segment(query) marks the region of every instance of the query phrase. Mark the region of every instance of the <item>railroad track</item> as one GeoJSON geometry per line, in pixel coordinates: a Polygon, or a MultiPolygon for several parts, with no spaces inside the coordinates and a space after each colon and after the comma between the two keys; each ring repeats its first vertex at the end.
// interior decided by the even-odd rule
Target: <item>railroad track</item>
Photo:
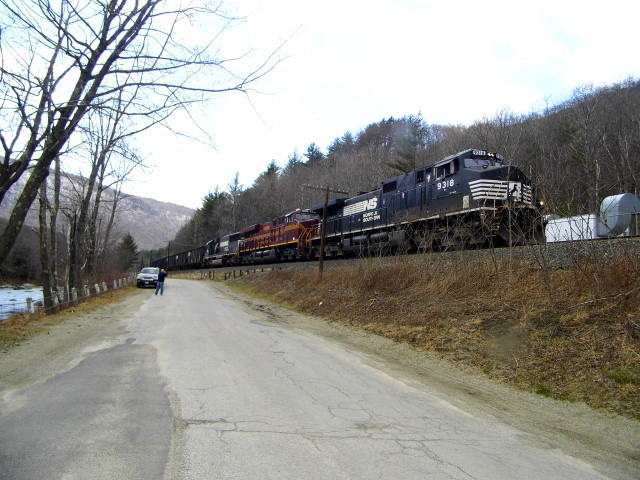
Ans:
{"type": "MultiPolygon", "coordinates": [[[[324,258],[324,268],[355,266],[363,262],[386,262],[390,264],[400,261],[406,261],[406,257],[415,256],[432,256],[434,261],[457,264],[480,260],[524,262],[540,268],[561,269],[583,265],[603,265],[610,260],[624,256],[628,256],[630,260],[640,258],[640,237],[621,238],[529,245],[525,246],[479,249],[458,250],[400,255],[394,255],[363,257],[349,257],[337,259],[324,258]]],[[[317,259],[311,261],[272,263],[227,267],[210,268],[199,270],[181,270],[180,274],[198,273],[211,277],[227,279],[240,276],[244,274],[268,271],[275,269],[318,269],[317,259]]]]}

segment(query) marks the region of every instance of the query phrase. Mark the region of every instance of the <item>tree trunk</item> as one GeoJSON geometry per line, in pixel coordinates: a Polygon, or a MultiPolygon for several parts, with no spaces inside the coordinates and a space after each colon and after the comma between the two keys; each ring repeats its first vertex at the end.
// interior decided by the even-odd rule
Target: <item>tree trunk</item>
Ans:
{"type": "Polygon", "coordinates": [[[99,232],[97,231],[98,217],[102,198],[105,169],[105,163],[100,168],[100,172],[95,190],[96,194],[93,202],[91,214],[89,215],[87,223],[87,245],[86,249],[87,269],[90,275],[94,275],[98,274],[97,269],[97,264],[96,260],[98,252],[97,252],[99,241],[99,232]]]}
{"type": "Polygon", "coordinates": [[[79,277],[79,269],[71,263],[70,259],[77,257],[76,251],[76,229],[77,221],[76,214],[74,213],[68,217],[69,226],[68,245],[67,259],[68,257],[67,266],[68,271],[67,274],[67,288],[70,292],[72,288],[76,288],[80,291],[82,285],[78,286],[81,283],[79,277]]]}
{"type": "Polygon", "coordinates": [[[47,183],[46,181],[41,184],[40,193],[39,224],[39,237],[40,257],[42,272],[42,281],[44,308],[46,314],[50,315],[56,312],[57,305],[54,301],[55,288],[51,288],[54,282],[51,270],[52,260],[50,256],[49,245],[47,222],[47,213],[49,209],[47,194],[47,183]]]}
{"type": "Polygon", "coordinates": [[[58,289],[59,282],[58,269],[58,254],[59,250],[58,245],[57,220],[60,203],[61,177],[60,157],[56,157],[54,164],[54,190],[50,213],[50,225],[49,229],[50,235],[50,255],[52,260],[50,265],[51,271],[51,282],[52,288],[58,289]]]}
{"type": "Polygon", "coordinates": [[[46,179],[49,173],[49,166],[50,162],[44,161],[42,158],[35,166],[20,195],[12,212],[8,222],[0,237],[0,265],[5,262],[19,234],[28,213],[36,197],[41,186],[46,179]]]}
{"type": "Polygon", "coordinates": [[[71,287],[81,288],[83,283],[81,273],[82,268],[86,263],[86,253],[88,246],[87,230],[88,214],[92,196],[95,188],[95,184],[98,172],[98,163],[96,162],[93,166],[87,182],[86,190],[83,197],[78,210],[76,212],[76,219],[73,237],[70,237],[70,241],[74,243],[74,248],[70,248],[69,253],[69,263],[71,287]]]}

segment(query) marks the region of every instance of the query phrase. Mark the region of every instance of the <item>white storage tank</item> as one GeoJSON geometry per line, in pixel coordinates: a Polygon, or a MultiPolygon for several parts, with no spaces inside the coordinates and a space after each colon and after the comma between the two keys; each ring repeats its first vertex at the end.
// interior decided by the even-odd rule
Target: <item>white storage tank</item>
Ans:
{"type": "Polygon", "coordinates": [[[598,215],[582,215],[573,217],[549,219],[545,229],[546,241],[550,243],[572,241],[592,240],[598,238],[597,234],[598,224],[598,215]]]}
{"type": "Polygon", "coordinates": [[[608,197],[604,199],[601,205],[599,230],[597,234],[601,237],[613,237],[618,236],[628,231],[634,216],[640,214],[640,200],[634,195],[627,193],[608,197]]]}
{"type": "Polygon", "coordinates": [[[640,200],[633,194],[622,194],[605,198],[601,204],[600,215],[583,215],[565,218],[561,218],[556,215],[551,215],[546,218],[545,236],[548,243],[589,240],[618,237],[631,236],[632,221],[640,212],[640,200]]]}

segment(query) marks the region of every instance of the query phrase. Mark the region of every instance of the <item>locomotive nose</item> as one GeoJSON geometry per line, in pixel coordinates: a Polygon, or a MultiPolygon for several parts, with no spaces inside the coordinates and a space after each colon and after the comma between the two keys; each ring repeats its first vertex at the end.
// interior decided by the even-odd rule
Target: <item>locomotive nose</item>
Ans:
{"type": "Polygon", "coordinates": [[[518,168],[509,167],[505,167],[507,175],[508,180],[514,182],[518,182],[529,183],[529,180],[525,174],[518,168]]]}
{"type": "Polygon", "coordinates": [[[528,178],[519,168],[507,166],[502,166],[491,169],[488,169],[480,174],[481,178],[504,181],[513,182],[517,182],[527,184],[531,184],[528,178]]]}

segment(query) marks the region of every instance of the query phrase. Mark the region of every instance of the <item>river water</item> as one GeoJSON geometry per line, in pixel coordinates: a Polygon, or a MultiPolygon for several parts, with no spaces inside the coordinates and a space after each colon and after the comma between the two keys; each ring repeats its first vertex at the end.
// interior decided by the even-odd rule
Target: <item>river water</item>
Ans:
{"type": "Polygon", "coordinates": [[[12,314],[28,310],[27,309],[27,298],[31,298],[34,301],[43,302],[43,292],[40,286],[28,284],[24,284],[18,287],[12,286],[0,285],[0,321],[4,320],[12,314]]]}

